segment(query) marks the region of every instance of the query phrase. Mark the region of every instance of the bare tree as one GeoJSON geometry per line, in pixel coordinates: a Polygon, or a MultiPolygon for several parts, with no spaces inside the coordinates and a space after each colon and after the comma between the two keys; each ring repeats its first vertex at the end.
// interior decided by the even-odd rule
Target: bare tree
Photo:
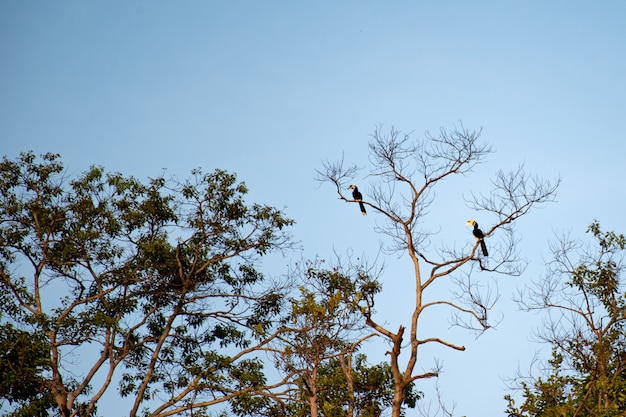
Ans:
{"type": "Polygon", "coordinates": [[[318,171],[317,181],[333,184],[340,199],[349,203],[361,203],[367,207],[369,212],[381,216],[383,220],[377,227],[378,232],[391,238],[386,250],[408,254],[413,266],[412,275],[415,292],[414,304],[408,330],[402,324],[395,330],[375,319],[373,309],[375,292],[365,293],[358,301],[367,324],[390,343],[389,353],[394,385],[393,417],[400,417],[404,389],[415,380],[438,376],[438,369],[416,374],[419,348],[427,344],[437,344],[460,351],[466,348],[439,335],[425,337],[420,335],[419,326],[424,313],[434,307],[446,306],[453,312],[455,324],[481,332],[494,325],[488,320],[488,312],[498,298],[497,294],[477,282],[473,273],[478,270],[495,274],[519,275],[526,265],[517,255],[513,223],[536,206],[553,200],[560,182],[559,178],[551,181],[528,176],[521,166],[511,173],[497,172],[490,194],[473,193],[465,200],[469,208],[486,213],[492,224],[482,229],[482,235],[473,246],[466,245],[460,249],[443,245],[432,249],[429,243],[434,233],[422,225],[428,225],[428,209],[435,199],[434,190],[450,177],[467,174],[492,151],[490,146],[479,141],[482,130],[470,131],[461,125],[449,131],[441,129],[438,135],[427,133],[422,141],[413,141],[410,136],[393,128],[386,134],[380,126],[376,128],[369,144],[370,155],[369,188],[361,199],[348,195],[348,187],[361,170],[355,165],[346,165],[343,160],[323,163],[323,169],[318,171]],[[457,289],[449,298],[427,301],[424,295],[434,283],[448,279],[455,283],[457,289]],[[489,239],[489,262],[478,249],[483,239],[489,239]],[[400,363],[399,358],[402,351],[407,351],[408,358],[405,364],[400,363]]]}

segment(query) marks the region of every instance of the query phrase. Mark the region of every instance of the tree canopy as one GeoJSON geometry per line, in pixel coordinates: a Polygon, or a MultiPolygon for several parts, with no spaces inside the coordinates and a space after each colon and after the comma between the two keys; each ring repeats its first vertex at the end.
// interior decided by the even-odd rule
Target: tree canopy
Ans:
{"type": "Polygon", "coordinates": [[[68,179],[57,154],[45,154],[39,161],[33,153],[23,153],[16,161],[5,159],[0,163],[0,296],[2,303],[2,326],[3,362],[15,365],[3,369],[3,396],[13,403],[16,415],[27,415],[32,399],[61,416],[94,415],[99,400],[112,383],[119,383],[119,394],[132,400],[130,415],[167,416],[229,400],[242,392],[258,392],[269,385],[261,371],[262,365],[254,354],[272,338],[273,320],[281,308],[284,294],[279,284],[258,271],[256,263],[261,256],[290,244],[289,226],[294,222],[277,209],[259,204],[245,205],[246,185],[221,169],[206,174],[197,168],[186,182],[154,177],[147,184],[94,166],[76,179],[68,179]]]}

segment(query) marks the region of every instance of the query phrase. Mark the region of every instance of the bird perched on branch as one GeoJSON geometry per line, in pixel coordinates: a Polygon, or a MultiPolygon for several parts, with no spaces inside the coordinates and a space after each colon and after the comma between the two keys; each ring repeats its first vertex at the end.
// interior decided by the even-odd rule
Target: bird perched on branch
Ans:
{"type": "Polygon", "coordinates": [[[354,185],[350,185],[348,189],[352,191],[352,195],[354,200],[358,202],[359,202],[359,204],[362,215],[367,215],[367,213],[364,205],[362,201],[362,195],[360,191],[359,193],[357,186],[353,184],[354,185]]]}
{"type": "Polygon", "coordinates": [[[476,240],[476,241],[480,243],[483,256],[487,257],[488,253],[485,242],[484,241],[484,236],[485,238],[483,231],[478,227],[478,223],[474,220],[471,219],[467,221],[466,226],[473,226],[473,235],[475,236],[476,240]]]}

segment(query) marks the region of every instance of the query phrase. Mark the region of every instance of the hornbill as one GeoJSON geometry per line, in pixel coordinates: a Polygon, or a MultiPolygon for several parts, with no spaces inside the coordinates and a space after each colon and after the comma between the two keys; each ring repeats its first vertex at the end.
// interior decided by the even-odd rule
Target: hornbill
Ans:
{"type": "Polygon", "coordinates": [[[467,221],[466,226],[473,226],[473,234],[475,237],[477,242],[480,242],[481,247],[483,256],[488,256],[488,252],[484,240],[484,233],[479,229],[478,224],[475,220],[469,220],[467,221]]]}
{"type": "Polygon", "coordinates": [[[360,203],[359,204],[362,215],[367,215],[367,213],[364,205],[362,201],[362,195],[360,191],[359,193],[357,186],[353,184],[354,185],[350,185],[348,189],[352,191],[352,195],[354,200],[355,200],[360,203]]]}

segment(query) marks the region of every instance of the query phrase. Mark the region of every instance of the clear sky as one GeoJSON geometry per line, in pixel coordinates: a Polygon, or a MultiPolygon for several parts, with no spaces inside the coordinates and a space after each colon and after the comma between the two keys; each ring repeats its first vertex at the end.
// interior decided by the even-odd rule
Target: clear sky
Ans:
{"type": "MultiPolygon", "coordinates": [[[[464,222],[474,214],[462,204],[462,192],[489,190],[489,177],[499,169],[509,170],[524,162],[527,171],[549,178],[561,175],[563,182],[557,202],[531,214],[519,222],[522,255],[530,264],[522,278],[500,278],[501,298],[495,313],[503,317],[499,328],[478,338],[447,328],[447,313],[431,319],[445,337],[466,345],[467,352],[424,351],[422,367],[429,368],[435,355],[445,363],[439,384],[447,402],[455,402],[457,414],[475,417],[503,415],[505,387],[503,379],[526,367],[539,345],[528,340],[540,317],[517,311],[510,298],[514,289],[542,276],[553,232],[568,231],[580,236],[595,217],[605,229],[626,233],[624,172],[626,104],[626,1],[601,1],[306,1],[6,1],[0,2],[0,154],[13,158],[23,151],[60,153],[70,173],[79,173],[94,164],[143,179],[165,173],[185,177],[196,166],[208,171],[218,167],[234,172],[251,188],[250,200],[283,208],[297,223],[293,234],[302,243],[305,257],[329,257],[333,250],[375,256],[382,237],[375,233],[376,215],[361,217],[357,208],[338,201],[331,186],[318,187],[313,179],[323,160],[340,158],[366,167],[369,135],[377,124],[413,132],[415,138],[462,121],[467,128],[483,128],[483,137],[497,151],[473,173],[441,190],[433,227],[443,230],[438,238],[462,243],[471,236],[464,222]]],[[[379,310],[381,321],[408,324],[409,309],[397,298],[410,287],[410,264],[391,256],[379,310]]],[[[284,273],[288,259],[266,266],[272,274],[284,273]]],[[[363,173],[361,188],[367,199],[367,181],[363,173]]],[[[385,358],[373,345],[370,356],[385,358]]],[[[428,391],[431,381],[418,388],[428,391]]]]}

